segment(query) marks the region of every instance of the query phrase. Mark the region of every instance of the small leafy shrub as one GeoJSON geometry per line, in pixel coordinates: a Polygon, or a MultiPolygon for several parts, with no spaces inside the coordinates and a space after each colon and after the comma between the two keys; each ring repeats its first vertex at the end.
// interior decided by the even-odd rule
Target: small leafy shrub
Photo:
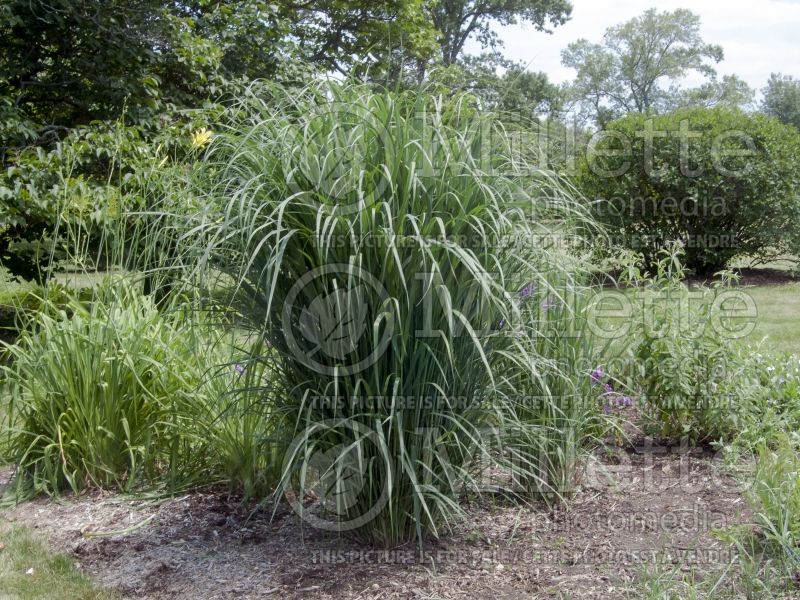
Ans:
{"type": "Polygon", "coordinates": [[[14,299],[25,293],[34,289],[33,284],[25,281],[16,276],[12,275],[6,267],[0,266],[0,306],[8,306],[13,304],[14,299]]]}
{"type": "Polygon", "coordinates": [[[18,494],[56,493],[64,489],[79,490],[88,486],[113,487],[129,490],[140,483],[161,481],[171,485],[180,484],[207,467],[212,456],[205,451],[206,433],[194,417],[208,413],[208,400],[198,393],[205,376],[204,347],[178,315],[162,316],[148,299],[120,280],[99,290],[89,307],[75,300],[68,307],[69,313],[57,307],[42,312],[7,351],[12,361],[2,368],[8,400],[5,406],[7,424],[2,447],[4,458],[16,464],[16,489],[18,494]]]}
{"type": "Polygon", "coordinates": [[[747,384],[747,361],[737,349],[735,340],[726,338],[725,317],[720,311],[721,306],[715,303],[720,293],[729,289],[729,280],[724,278],[708,287],[700,286],[689,288],[682,282],[684,274],[680,261],[680,249],[662,252],[655,276],[637,292],[637,301],[642,308],[636,319],[633,380],[641,392],[643,416],[648,433],[671,439],[687,438],[693,442],[708,442],[731,439],[739,430],[747,414],[751,412],[753,386],[747,384]]]}
{"type": "Polygon", "coordinates": [[[774,356],[759,349],[747,346],[739,350],[742,368],[736,382],[746,392],[748,399],[748,411],[739,422],[735,444],[737,448],[749,450],[763,446],[775,449],[777,441],[781,439],[783,432],[800,431],[800,355],[774,356]]]}
{"type": "Polygon", "coordinates": [[[674,240],[686,244],[684,262],[687,268],[700,274],[711,274],[724,268],[735,255],[766,256],[770,253],[796,253],[800,245],[800,195],[800,136],[794,128],[762,115],[749,115],[731,107],[685,109],[659,116],[632,114],[610,124],[583,165],[578,180],[580,189],[591,199],[599,220],[613,227],[619,245],[643,253],[648,268],[652,269],[658,260],[658,251],[674,240]],[[688,127],[689,134],[681,135],[681,127],[688,127]],[[656,133],[649,137],[648,128],[656,133]]]}

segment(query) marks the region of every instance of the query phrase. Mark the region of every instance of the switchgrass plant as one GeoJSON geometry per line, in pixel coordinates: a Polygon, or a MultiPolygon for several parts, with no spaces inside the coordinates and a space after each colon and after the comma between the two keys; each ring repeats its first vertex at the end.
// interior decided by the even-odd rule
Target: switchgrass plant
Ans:
{"type": "Polygon", "coordinates": [[[258,340],[242,349],[242,340],[228,339],[216,353],[218,364],[208,366],[214,369],[213,373],[207,372],[198,396],[205,399],[204,412],[195,417],[203,429],[208,449],[214,459],[207,475],[227,484],[230,489],[243,495],[245,499],[260,499],[272,492],[280,476],[282,453],[288,442],[285,438],[283,425],[275,411],[275,397],[279,392],[273,372],[274,363],[262,341],[258,340]]]}
{"type": "Polygon", "coordinates": [[[226,281],[243,326],[263,337],[277,357],[281,390],[273,408],[294,435],[284,455],[279,490],[306,522],[387,546],[440,533],[441,527],[460,514],[459,495],[468,487],[480,487],[474,466],[484,460],[509,461],[508,453],[493,444],[506,431],[531,428],[511,407],[521,392],[511,384],[561,366],[537,353],[532,322],[522,322],[518,291],[541,274],[571,270],[562,252],[545,241],[557,235],[587,232],[593,226],[582,203],[562,181],[523,162],[514,152],[509,135],[488,115],[480,115],[461,98],[445,100],[420,92],[405,94],[379,92],[351,83],[323,83],[300,90],[260,89],[243,96],[230,123],[214,132],[200,181],[203,208],[188,226],[179,255],[186,267],[196,266],[207,289],[219,289],[226,281]]]}

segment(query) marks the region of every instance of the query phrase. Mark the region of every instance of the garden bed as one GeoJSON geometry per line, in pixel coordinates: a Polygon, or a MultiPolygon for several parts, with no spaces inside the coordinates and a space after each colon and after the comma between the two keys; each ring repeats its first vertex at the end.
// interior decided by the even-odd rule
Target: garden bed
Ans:
{"type": "Polygon", "coordinates": [[[639,448],[615,449],[591,458],[583,482],[568,509],[551,513],[543,507],[521,507],[485,495],[468,507],[469,519],[429,547],[427,558],[418,562],[413,544],[385,552],[323,534],[301,523],[295,515],[282,507],[272,519],[271,510],[245,506],[224,492],[195,493],[157,502],[102,495],[55,500],[40,499],[0,512],[4,527],[11,522],[38,530],[55,550],[67,554],[94,582],[125,597],[206,599],[239,598],[544,598],[549,597],[596,598],[621,597],[642,569],[660,563],[667,568],[701,573],[723,567],[733,558],[731,546],[713,536],[712,531],[747,521],[750,515],[737,485],[707,452],[648,447],[640,442],[639,448]]]}

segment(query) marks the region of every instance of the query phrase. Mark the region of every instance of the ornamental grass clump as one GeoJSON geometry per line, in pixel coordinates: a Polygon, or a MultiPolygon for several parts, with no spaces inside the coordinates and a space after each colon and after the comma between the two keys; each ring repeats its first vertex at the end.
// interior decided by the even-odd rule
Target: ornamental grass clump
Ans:
{"type": "Polygon", "coordinates": [[[197,484],[213,473],[219,452],[208,452],[209,429],[219,414],[215,398],[202,392],[207,389],[211,363],[219,354],[211,351],[200,328],[192,328],[192,322],[182,313],[161,314],[152,301],[124,280],[117,278],[95,290],[90,303],[74,299],[64,305],[45,300],[42,311],[23,329],[16,344],[5,347],[9,363],[1,366],[3,434],[0,444],[3,459],[16,465],[15,477],[11,489],[15,498],[93,487],[130,491],[143,485],[165,489],[197,484]]]}
{"type": "Polygon", "coordinates": [[[445,101],[422,92],[404,94],[380,92],[348,83],[325,83],[302,89],[261,88],[242,98],[229,125],[216,130],[206,156],[205,210],[197,214],[182,255],[194,259],[214,290],[226,283],[244,326],[259,333],[271,345],[281,389],[274,411],[291,427],[293,440],[286,445],[279,491],[308,524],[388,546],[434,534],[459,513],[458,497],[467,489],[481,488],[476,465],[510,459],[495,443],[510,426],[527,427],[509,407],[519,393],[512,385],[550,365],[529,342],[535,323],[523,320],[517,290],[538,275],[571,269],[550,243],[553,236],[591,227],[582,205],[556,177],[524,163],[513,151],[510,137],[490,115],[477,114],[462,97],[445,101]]]}
{"type": "Polygon", "coordinates": [[[598,364],[621,356],[628,346],[613,332],[603,332],[593,323],[601,296],[585,285],[575,269],[524,287],[520,290],[521,306],[528,326],[520,330],[525,351],[502,352],[503,365],[499,370],[516,379],[507,381],[507,387],[516,390],[517,395],[509,395],[503,409],[514,413],[504,434],[505,449],[512,456],[515,491],[527,497],[539,498],[550,504],[558,504],[568,499],[574,491],[582,472],[582,450],[591,443],[599,444],[602,436],[615,428],[611,407],[623,409],[633,404],[631,398],[615,391],[610,382],[614,380],[598,364]]]}
{"type": "MultiPolygon", "coordinates": [[[[69,264],[66,286],[51,278],[38,290],[22,286],[6,306],[16,343],[3,344],[4,332],[0,330],[0,462],[17,467],[7,499],[14,501],[41,493],[52,495],[91,487],[127,491],[169,491],[224,483],[247,497],[262,496],[274,488],[281,464],[281,423],[274,418],[270,401],[274,387],[268,348],[262,353],[260,341],[253,345],[236,331],[223,334],[209,327],[209,315],[219,316],[213,297],[201,296],[187,277],[179,240],[188,215],[199,209],[198,197],[186,194],[190,167],[213,134],[207,130],[196,131],[187,156],[169,144],[131,149],[125,134],[116,128],[100,141],[120,189],[107,203],[101,202],[91,225],[66,219],[69,204],[97,205],[81,185],[66,196],[52,232],[62,249],[51,255],[45,273],[69,264]],[[79,282],[90,285],[78,291],[71,287],[79,282]]],[[[64,181],[74,181],[75,162],[68,156],[54,175],[64,181]]],[[[0,285],[7,280],[0,268],[0,285]]]]}

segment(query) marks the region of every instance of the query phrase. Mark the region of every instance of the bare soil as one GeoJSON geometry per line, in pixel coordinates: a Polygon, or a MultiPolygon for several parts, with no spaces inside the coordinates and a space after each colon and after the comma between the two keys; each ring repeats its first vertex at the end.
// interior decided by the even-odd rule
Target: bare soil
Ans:
{"type": "Polygon", "coordinates": [[[731,547],[713,536],[713,530],[748,521],[750,516],[740,489],[709,452],[649,446],[640,440],[639,446],[600,451],[588,461],[581,485],[567,507],[552,512],[543,506],[523,506],[485,494],[468,504],[468,518],[431,543],[421,561],[414,546],[379,551],[306,526],[288,509],[280,508],[273,518],[271,509],[247,506],[222,491],[195,493],[159,502],[99,495],[54,500],[38,499],[0,512],[0,519],[36,528],[56,550],[66,554],[99,585],[116,590],[124,597],[147,599],[212,599],[299,598],[344,599],[488,598],[620,598],[642,565],[661,561],[686,571],[716,569],[732,560],[731,547]]]}

